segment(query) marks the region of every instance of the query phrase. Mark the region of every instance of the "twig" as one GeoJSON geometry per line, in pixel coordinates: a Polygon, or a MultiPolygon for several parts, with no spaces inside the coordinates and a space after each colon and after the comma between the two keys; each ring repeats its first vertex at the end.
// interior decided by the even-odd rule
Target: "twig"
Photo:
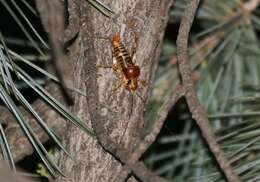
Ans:
{"type": "Polygon", "coordinates": [[[216,137],[214,133],[209,124],[206,112],[200,104],[198,98],[194,89],[194,85],[191,76],[191,70],[190,65],[188,61],[188,40],[189,34],[200,0],[191,0],[189,4],[186,7],[181,22],[177,39],[177,59],[179,67],[179,71],[180,71],[183,84],[186,88],[187,92],[185,96],[187,101],[187,103],[193,118],[199,126],[203,136],[205,139],[211,151],[215,157],[221,169],[225,175],[228,180],[232,182],[240,182],[239,177],[235,173],[233,169],[229,163],[224,156],[224,154],[217,142],[216,137]]]}

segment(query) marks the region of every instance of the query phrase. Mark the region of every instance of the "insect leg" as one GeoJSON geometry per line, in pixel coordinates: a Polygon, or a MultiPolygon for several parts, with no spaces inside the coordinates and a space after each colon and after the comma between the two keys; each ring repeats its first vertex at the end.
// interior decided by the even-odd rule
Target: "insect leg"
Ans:
{"type": "Polygon", "coordinates": [[[101,68],[108,69],[106,68],[112,69],[112,65],[96,65],[97,68],[101,68]]]}
{"type": "Polygon", "coordinates": [[[117,93],[115,92],[118,91],[118,89],[122,87],[123,83],[123,82],[120,81],[119,84],[116,85],[112,90],[112,94],[113,94],[117,93]]]}

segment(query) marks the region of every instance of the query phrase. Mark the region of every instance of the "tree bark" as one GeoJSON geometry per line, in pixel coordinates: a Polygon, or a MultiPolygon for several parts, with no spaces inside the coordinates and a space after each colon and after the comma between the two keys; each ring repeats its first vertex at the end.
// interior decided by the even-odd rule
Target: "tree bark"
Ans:
{"type": "MultiPolygon", "coordinates": [[[[151,84],[160,52],[163,35],[168,18],[168,11],[173,1],[167,0],[130,0],[112,1],[106,0],[102,2],[107,5],[116,12],[116,19],[107,18],[92,7],[86,1],[80,0],[68,0],[69,14],[71,16],[77,15],[78,19],[74,17],[68,19],[75,22],[69,22],[69,24],[79,25],[77,36],[74,43],[69,48],[70,60],[73,64],[73,82],[75,87],[81,90],[86,90],[87,97],[79,96],[74,97],[75,104],[72,109],[76,115],[77,114],[86,121],[88,125],[93,127],[98,136],[97,139],[89,136],[76,127],[70,127],[66,133],[66,145],[71,154],[75,157],[73,161],[64,154],[60,154],[59,161],[62,169],[67,177],[59,177],[56,181],[82,182],[91,181],[116,181],[123,169],[121,164],[114,156],[110,154],[109,145],[113,143],[125,149],[131,153],[140,142],[145,122],[145,108],[146,104],[135,94],[130,93],[123,87],[114,93],[111,90],[119,83],[111,69],[99,69],[96,65],[112,65],[111,42],[100,38],[101,37],[106,37],[111,39],[116,33],[120,33],[123,42],[130,53],[137,44],[137,50],[134,57],[135,63],[141,67],[141,79],[146,81],[150,84],[147,86],[140,85],[137,91],[140,96],[146,101],[150,93],[151,84]]],[[[132,177],[130,181],[135,181],[132,177]]]]}

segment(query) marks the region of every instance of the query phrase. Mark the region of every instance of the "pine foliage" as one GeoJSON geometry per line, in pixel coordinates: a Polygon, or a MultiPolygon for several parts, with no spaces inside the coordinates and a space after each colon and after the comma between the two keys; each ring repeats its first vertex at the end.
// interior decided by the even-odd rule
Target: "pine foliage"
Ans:
{"type": "MultiPolygon", "coordinates": [[[[260,17],[258,6],[248,6],[253,1],[233,0],[205,0],[201,2],[193,27],[190,37],[190,61],[194,71],[194,80],[199,98],[207,111],[210,119],[211,125],[215,130],[218,140],[228,159],[243,181],[257,181],[260,172],[259,157],[260,132],[259,113],[259,92],[260,65],[259,56],[260,52],[259,45],[259,33],[260,17]]],[[[145,158],[146,163],[159,174],[175,181],[201,181],[205,182],[220,181],[224,181],[223,175],[219,171],[215,162],[209,152],[197,128],[187,112],[183,112],[184,103],[179,103],[179,118],[168,117],[168,123],[175,123],[181,120],[183,127],[178,133],[171,132],[167,134],[163,134],[158,139],[156,146],[157,150],[151,150],[145,158]]],[[[175,40],[167,33],[165,39],[162,55],[155,83],[153,105],[152,109],[156,111],[164,99],[163,95],[167,95],[174,88],[169,88],[169,85],[176,85],[179,81],[176,65],[175,48],[175,40]]],[[[178,27],[179,22],[185,6],[188,1],[182,0],[176,0],[174,7],[170,13],[169,27],[178,27]]]]}

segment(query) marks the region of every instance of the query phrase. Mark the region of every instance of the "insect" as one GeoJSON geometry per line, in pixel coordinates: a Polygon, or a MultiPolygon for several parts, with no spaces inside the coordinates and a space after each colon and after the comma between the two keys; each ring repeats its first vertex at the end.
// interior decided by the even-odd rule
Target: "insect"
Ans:
{"type": "Polygon", "coordinates": [[[139,86],[138,83],[141,71],[139,66],[134,63],[133,60],[133,56],[129,54],[121,40],[120,35],[117,33],[112,39],[112,66],[102,66],[108,68],[112,68],[113,71],[119,80],[120,84],[113,89],[115,91],[121,87],[122,86],[124,86],[129,92],[134,93],[144,102],[143,98],[136,92],[139,86]]]}
{"type": "Polygon", "coordinates": [[[122,85],[124,85],[127,90],[133,92],[138,88],[138,79],[140,75],[140,70],[139,66],[135,65],[132,60],[132,56],[130,56],[123,44],[118,33],[113,37],[112,41],[112,45],[113,49],[112,50],[113,61],[112,68],[115,73],[120,80],[122,85]]]}

